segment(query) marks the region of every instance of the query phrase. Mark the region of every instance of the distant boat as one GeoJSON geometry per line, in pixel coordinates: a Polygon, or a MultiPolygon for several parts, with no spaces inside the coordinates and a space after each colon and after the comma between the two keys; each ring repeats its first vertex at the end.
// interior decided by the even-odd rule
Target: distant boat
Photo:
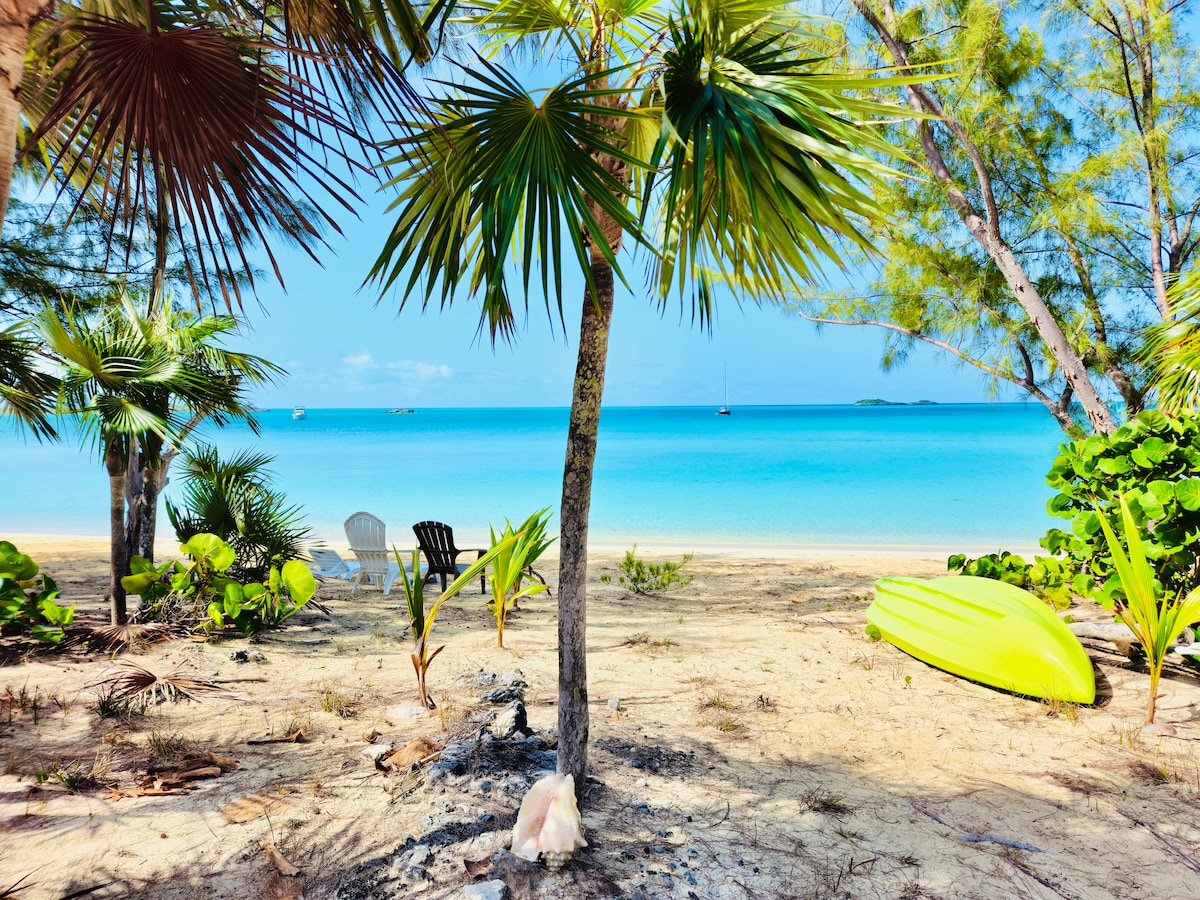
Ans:
{"type": "Polygon", "coordinates": [[[396,408],[385,411],[388,414],[415,414],[415,410],[410,408],[396,408]]]}
{"type": "Polygon", "coordinates": [[[293,411],[292,416],[293,420],[302,420],[306,419],[306,411],[304,406],[296,406],[293,411]]]}
{"type": "Polygon", "coordinates": [[[716,414],[727,416],[732,414],[728,404],[728,388],[727,363],[725,366],[725,402],[717,412],[716,414]]]}

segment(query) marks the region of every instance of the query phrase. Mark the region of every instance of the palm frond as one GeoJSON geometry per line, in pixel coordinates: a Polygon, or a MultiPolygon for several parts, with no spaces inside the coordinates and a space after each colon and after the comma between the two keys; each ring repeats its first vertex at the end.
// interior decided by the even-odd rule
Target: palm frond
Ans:
{"type": "Polygon", "coordinates": [[[643,187],[643,216],[663,222],[661,263],[655,268],[662,296],[702,272],[699,295],[704,296],[706,281],[716,277],[752,294],[781,294],[791,283],[818,278],[824,260],[842,264],[831,238],[838,235],[866,249],[871,245],[854,222],[877,211],[864,186],[880,186],[891,171],[866,152],[893,153],[869,123],[903,113],[898,107],[862,98],[855,91],[904,81],[893,77],[875,79],[826,73],[794,31],[760,10],[755,23],[737,27],[752,14],[744,4],[692,3],[692,14],[670,22],[671,47],[664,53],[660,89],[662,132],[650,161],[658,176],[643,187]],[[656,203],[654,192],[661,184],[661,195],[656,203]]]}
{"type": "MultiPolygon", "coordinates": [[[[570,79],[547,91],[539,102],[504,71],[483,59],[453,98],[442,102],[437,126],[395,144],[402,154],[388,161],[395,174],[388,184],[401,186],[402,192],[390,208],[400,213],[368,278],[386,291],[409,272],[401,291],[401,305],[424,279],[423,306],[438,296],[446,306],[460,282],[467,281],[472,292],[482,291],[483,317],[492,337],[511,337],[514,321],[508,280],[513,266],[519,268],[527,301],[532,272],[540,263],[542,295],[557,298],[561,318],[563,267],[559,247],[566,238],[591,289],[590,252],[598,252],[616,267],[616,261],[590,204],[633,233],[635,220],[628,206],[628,189],[594,158],[602,154],[631,167],[642,164],[620,148],[618,136],[595,121],[599,102],[614,92],[587,88],[594,75],[570,79]]],[[[604,106],[604,115],[622,119],[633,114],[604,106]]]]}
{"type": "Polygon", "coordinates": [[[91,197],[130,232],[140,217],[156,214],[159,196],[166,202],[180,245],[195,252],[185,261],[192,280],[216,280],[228,303],[230,292],[241,301],[239,285],[224,273],[240,269],[253,279],[248,253],[252,242],[263,245],[278,278],[280,273],[270,248],[269,233],[283,233],[312,256],[325,228],[337,229],[337,222],[315,201],[309,185],[322,185],[326,198],[350,210],[358,195],[309,150],[347,160],[341,141],[359,148],[356,130],[341,118],[323,93],[271,60],[290,49],[204,24],[161,27],[157,17],[148,24],[85,13],[65,18],[47,39],[58,65],[44,87],[53,99],[31,98],[31,108],[46,107],[23,152],[44,141],[50,169],[60,171],[63,184],[75,183],[83,197],[91,197]]]}
{"type": "Polygon", "coordinates": [[[0,330],[0,413],[9,413],[39,440],[58,438],[50,419],[58,384],[56,377],[39,369],[36,360],[37,344],[26,334],[27,326],[24,322],[0,330]]]}
{"type": "Polygon", "coordinates": [[[1171,287],[1168,297],[1175,317],[1149,329],[1141,358],[1147,367],[1150,385],[1157,393],[1157,407],[1166,414],[1174,415],[1200,406],[1200,269],[1193,269],[1171,287]]]}
{"type": "Polygon", "coordinates": [[[126,660],[116,674],[95,683],[92,687],[107,688],[107,694],[112,700],[120,702],[136,700],[146,705],[161,703],[167,701],[198,700],[202,694],[225,697],[232,696],[229,691],[208,680],[194,678],[186,673],[187,663],[178,663],[165,673],[160,675],[134,662],[126,660]]]}

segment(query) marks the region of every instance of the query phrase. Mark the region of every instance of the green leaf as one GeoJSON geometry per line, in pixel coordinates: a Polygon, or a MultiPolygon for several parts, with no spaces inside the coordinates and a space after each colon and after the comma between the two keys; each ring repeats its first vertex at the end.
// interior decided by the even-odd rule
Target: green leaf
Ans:
{"type": "Polygon", "coordinates": [[[198,562],[204,561],[210,565],[214,571],[222,572],[229,568],[236,559],[236,551],[223,540],[215,535],[206,533],[195,535],[186,542],[180,546],[180,550],[198,562]]]}
{"type": "Polygon", "coordinates": [[[1190,512],[1200,511],[1200,478],[1190,477],[1180,480],[1175,486],[1175,495],[1181,507],[1190,512]]]}
{"type": "Polygon", "coordinates": [[[1138,466],[1148,469],[1153,468],[1164,460],[1168,454],[1175,449],[1175,445],[1169,444],[1159,437],[1149,437],[1130,453],[1130,457],[1138,466]]]}
{"type": "Polygon", "coordinates": [[[316,593],[316,582],[312,572],[306,564],[297,560],[292,560],[285,563],[282,568],[281,575],[282,582],[292,602],[297,609],[304,606],[316,593]]]}
{"type": "Polygon", "coordinates": [[[1102,472],[1109,475],[1122,475],[1128,473],[1133,468],[1133,464],[1127,456],[1101,458],[1097,464],[1097,468],[1102,472]]]}
{"type": "Polygon", "coordinates": [[[142,595],[158,582],[160,577],[157,572],[152,571],[121,577],[121,583],[127,592],[136,595],[142,595]]]}
{"type": "Polygon", "coordinates": [[[236,617],[241,613],[244,597],[242,586],[236,583],[230,583],[225,586],[223,600],[223,609],[224,613],[231,617],[236,617]]]}

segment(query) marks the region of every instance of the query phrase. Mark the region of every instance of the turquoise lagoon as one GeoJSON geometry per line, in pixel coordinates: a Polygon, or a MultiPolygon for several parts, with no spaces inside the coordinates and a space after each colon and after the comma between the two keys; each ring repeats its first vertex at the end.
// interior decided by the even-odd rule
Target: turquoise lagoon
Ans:
{"type": "MultiPolygon", "coordinates": [[[[605,408],[602,417],[591,516],[591,540],[654,543],[905,546],[918,545],[971,548],[1031,547],[1051,522],[1044,509],[1050,493],[1043,479],[1063,435],[1042,408],[1029,404],[878,406],[735,407],[732,417],[718,417],[713,408],[605,408]]],[[[404,547],[412,541],[411,523],[424,519],[447,521],[470,544],[486,537],[488,524],[521,519],[540,506],[558,507],[568,410],[555,408],[423,409],[405,416],[364,409],[309,409],[305,421],[293,421],[290,409],[260,413],[260,436],[243,426],[210,431],[204,436],[224,451],[252,448],[274,455],[277,483],[306,513],[320,537],[342,540],[341,522],[356,509],[372,511],[389,523],[389,537],[404,547]]],[[[0,503],[0,533],[106,534],[108,486],[95,451],[74,441],[52,446],[25,440],[0,423],[0,462],[6,475],[0,503]]],[[[160,537],[170,537],[164,516],[160,537]]]]}

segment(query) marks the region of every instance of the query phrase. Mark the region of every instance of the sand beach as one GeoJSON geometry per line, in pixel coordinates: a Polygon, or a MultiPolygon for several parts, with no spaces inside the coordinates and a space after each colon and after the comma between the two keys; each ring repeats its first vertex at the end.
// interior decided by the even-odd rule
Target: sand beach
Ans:
{"type": "MultiPolygon", "coordinates": [[[[96,652],[29,653],[29,644],[4,638],[0,714],[0,889],[17,886],[19,898],[457,897],[834,898],[1200,898],[1200,679],[1175,663],[1164,678],[1157,733],[1142,732],[1147,676],[1110,646],[1089,642],[1103,696],[1093,708],[1019,698],[947,675],[863,634],[873,579],[886,574],[938,575],[944,571],[943,553],[849,549],[776,550],[773,556],[707,547],[687,566],[691,585],[644,598],[598,578],[615,570],[621,551],[608,545],[593,551],[589,586],[590,768],[583,819],[589,846],[556,874],[505,853],[519,799],[554,751],[556,669],[554,600],[541,594],[510,616],[501,650],[483,597],[471,589],[446,604],[435,635],[446,648],[429,670],[434,713],[418,706],[401,597],[325,581],[317,596],[329,615],[306,609],[290,627],[250,643],[242,638],[150,644],[116,659],[96,652]],[[120,671],[127,659],[160,674],[173,668],[219,684],[227,694],[149,706],[144,713],[105,718],[98,711],[99,682],[120,671]],[[416,770],[377,768],[380,742],[400,749],[420,738],[447,751],[416,770]],[[494,717],[514,695],[523,698],[527,728],[506,740],[491,738],[494,717]]],[[[84,624],[105,624],[106,541],[99,539],[25,535],[14,538],[63,588],[84,624]]],[[[659,559],[676,549],[646,546],[641,555],[659,559]]],[[[555,563],[548,556],[540,567],[554,587],[555,563]]]]}

